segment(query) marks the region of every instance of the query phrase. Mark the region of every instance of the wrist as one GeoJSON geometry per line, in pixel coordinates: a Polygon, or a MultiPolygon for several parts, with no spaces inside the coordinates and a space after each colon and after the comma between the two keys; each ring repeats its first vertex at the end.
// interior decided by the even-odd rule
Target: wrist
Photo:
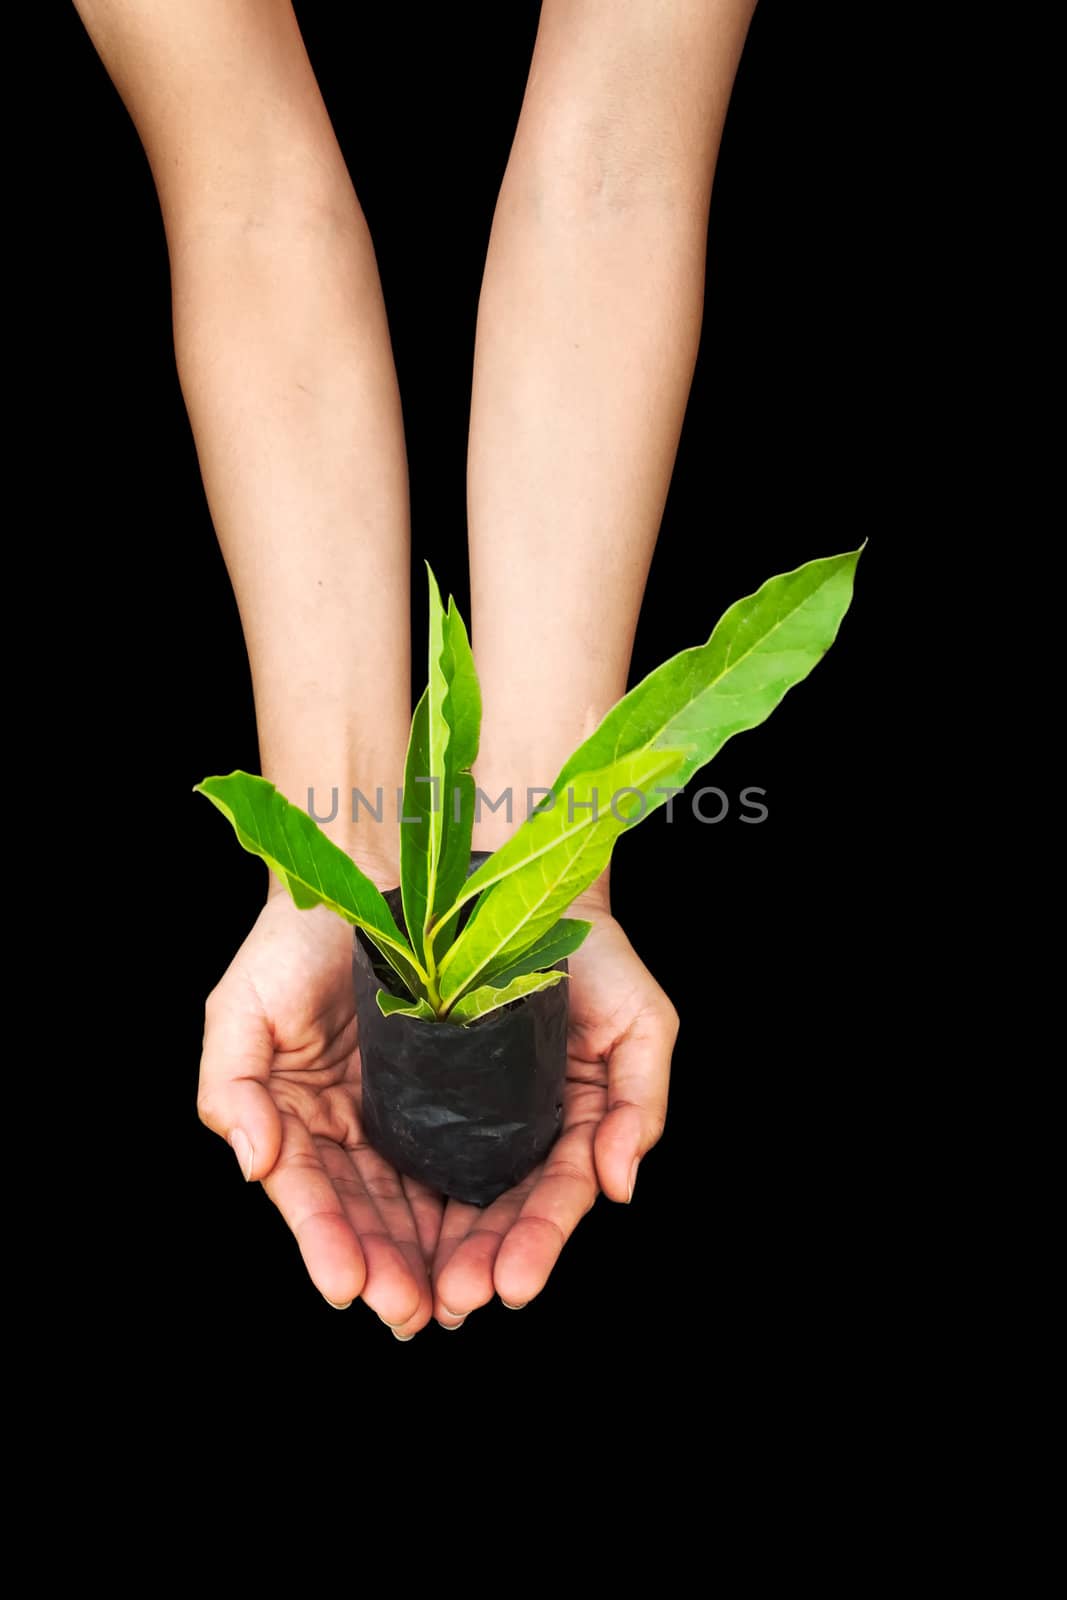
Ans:
{"type": "MultiPolygon", "coordinates": [[[[376,886],[382,893],[397,888],[400,882],[399,866],[395,861],[382,857],[373,856],[365,850],[346,850],[357,866],[376,886]]],[[[291,898],[285,884],[271,871],[268,875],[267,901],[279,896],[291,898]]]]}
{"type": "Polygon", "coordinates": [[[571,918],[580,918],[596,922],[611,918],[612,914],[610,898],[610,868],[606,868],[600,877],[576,898],[566,910],[565,915],[571,918]]]}
{"type": "MultiPolygon", "coordinates": [[[[511,838],[545,796],[547,783],[507,781],[497,772],[490,777],[484,768],[477,779],[478,789],[471,847],[477,851],[493,852],[511,838]],[[494,810],[488,801],[496,803],[494,810]]],[[[563,915],[596,921],[611,917],[610,865],[568,907],[563,915]]]]}
{"type": "MultiPolygon", "coordinates": [[[[395,772],[395,757],[365,750],[349,753],[337,761],[264,759],[263,774],[290,802],[308,814],[321,832],[355,861],[360,870],[383,892],[399,885],[398,787],[395,772]]],[[[283,884],[272,874],[268,894],[287,893],[283,884]]]]}
{"type": "MultiPolygon", "coordinates": [[[[272,778],[280,792],[312,817],[320,831],[351,858],[359,869],[382,893],[400,884],[399,842],[386,805],[380,823],[371,818],[369,826],[361,815],[356,825],[339,798],[335,808],[327,793],[326,808],[320,811],[316,792],[310,788],[298,797],[299,790],[288,791],[282,782],[272,778]]],[[[289,894],[285,885],[272,871],[269,875],[267,899],[289,894]]]]}

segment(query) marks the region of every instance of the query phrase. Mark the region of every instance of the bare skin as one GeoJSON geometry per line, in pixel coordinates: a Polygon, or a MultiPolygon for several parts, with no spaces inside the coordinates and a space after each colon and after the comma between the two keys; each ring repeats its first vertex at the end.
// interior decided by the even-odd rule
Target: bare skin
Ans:
{"type": "MultiPolygon", "coordinates": [[[[287,0],[78,0],[79,12],[139,128],[159,191],[171,260],[177,360],[211,512],[235,589],[251,663],[263,773],[291,798],[395,785],[401,780],[410,708],[408,488],[399,396],[372,244],[287,0]]],[[[267,905],[208,1002],[198,1108],[207,1125],[231,1141],[246,1178],[260,1179],[294,1231],[315,1286],[334,1305],[362,1298],[403,1336],[431,1317],[429,1276],[442,1202],[392,1173],[360,1140],[358,1064],[352,1011],[350,930],[324,912],[299,913],[274,884],[267,905]]],[[[398,881],[393,830],[354,830],[342,806],[329,831],[382,887],[398,881]]]]}
{"type": "MultiPolygon", "coordinates": [[[[493,801],[510,787],[520,820],[528,788],[544,787],[625,690],[637,618],[675,458],[702,322],[708,207],[720,133],[754,0],[671,0],[651,8],[644,0],[545,0],[524,104],[495,218],[479,309],[468,474],[473,643],[483,686],[483,739],[475,777],[493,801]]],[[[632,1196],[640,1161],[662,1133],[678,1013],[611,915],[607,874],[574,908],[594,920],[594,930],[570,962],[570,1034],[564,1132],[542,1172],[481,1215],[452,1201],[446,1210],[434,1271],[438,1315],[462,1315],[497,1294],[516,1307],[540,1291],[566,1240],[599,1193],[622,1203],[632,1196]]],[[[476,843],[491,850],[509,834],[506,812],[484,810],[476,843]]]]}
{"type": "MultiPolygon", "coordinates": [[[[169,0],[76,0],[77,7],[138,127],[159,189],[172,264],[176,350],[210,506],[237,596],[252,668],[263,772],[291,797],[399,783],[410,713],[407,482],[399,399],[372,245],[287,0],[186,0],[179,12],[169,0]]],[[[700,331],[708,200],[721,127],[753,0],[545,0],[527,94],[495,220],[479,315],[469,463],[473,635],[486,708],[477,778],[488,794],[549,784],[572,749],[625,690],[636,620],[671,473],[700,331]]],[[[204,1122],[230,1140],[246,1178],[260,1179],[294,1231],[312,1280],[331,1305],[361,1297],[405,1340],[434,1316],[448,1328],[494,1296],[522,1306],[542,1289],[566,1239],[600,1192],[626,1202],[641,1159],[662,1131],[677,1013],[611,916],[606,878],[576,908],[596,925],[573,962],[566,1127],[543,1170],[484,1211],[442,1200],[398,1175],[362,1141],[349,930],[324,911],[298,912],[277,887],[208,1004],[199,1103],[204,1122]]],[[[344,808],[328,828],[383,888],[398,879],[391,829],[354,829],[344,808]]],[[[509,830],[502,814],[484,816],[474,843],[492,849],[509,830]]]]}

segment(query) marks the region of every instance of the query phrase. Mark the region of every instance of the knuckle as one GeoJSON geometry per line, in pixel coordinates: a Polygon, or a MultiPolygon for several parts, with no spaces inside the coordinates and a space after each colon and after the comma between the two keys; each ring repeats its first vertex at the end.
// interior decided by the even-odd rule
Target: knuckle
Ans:
{"type": "Polygon", "coordinates": [[[551,1179],[562,1179],[570,1184],[586,1210],[594,1203],[597,1191],[595,1182],[592,1175],[587,1167],[565,1158],[549,1159],[545,1166],[544,1177],[551,1179]]]}
{"type": "Polygon", "coordinates": [[[207,996],[204,1007],[205,1031],[209,1029],[219,1014],[223,999],[221,992],[221,985],[216,985],[207,996]]]}
{"type": "Polygon", "coordinates": [[[654,1111],[648,1115],[646,1126],[646,1134],[647,1144],[646,1148],[650,1149],[659,1142],[665,1130],[666,1120],[666,1113],[665,1108],[661,1111],[654,1111]]]}
{"type": "Polygon", "coordinates": [[[216,1099],[206,1090],[201,1087],[197,1099],[197,1111],[200,1122],[210,1128],[215,1129],[219,1126],[216,1099]]]}

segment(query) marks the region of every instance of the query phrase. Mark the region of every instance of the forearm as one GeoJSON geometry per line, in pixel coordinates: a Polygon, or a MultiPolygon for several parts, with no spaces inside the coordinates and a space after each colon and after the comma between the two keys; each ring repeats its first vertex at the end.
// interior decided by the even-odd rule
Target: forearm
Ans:
{"type": "MultiPolygon", "coordinates": [[[[648,7],[551,4],[546,4],[527,96],[495,219],[479,314],[469,466],[473,641],[485,698],[479,784],[492,798],[511,788],[516,823],[524,812],[526,787],[550,784],[567,757],[625,690],[637,616],[671,475],[699,338],[710,187],[723,115],[752,4],[670,0],[651,20],[648,7]]],[[[509,832],[504,810],[482,815],[478,842],[491,848],[509,832]]]]}
{"type": "Polygon", "coordinates": [[[78,0],[79,10],[137,126],[159,191],[171,260],[176,353],[211,513],[236,594],[250,658],[263,772],[300,806],[313,790],[317,814],[328,817],[337,789],[337,814],[326,830],[361,857],[383,858],[382,876],[395,856],[395,789],[401,778],[410,703],[408,499],[401,411],[372,243],[286,0],[78,0]],[[351,822],[352,787],[384,802],[383,825],[351,822]]]}
{"type": "Polygon", "coordinates": [[[253,675],[263,773],[297,804],[306,805],[310,789],[327,831],[349,848],[391,858],[395,848],[395,806],[410,713],[407,490],[401,418],[385,319],[369,237],[355,207],[348,218],[294,218],[279,236],[223,227],[173,244],[175,325],[179,366],[211,510],[238,601],[253,675]],[[384,808],[381,826],[362,811],[359,827],[352,826],[352,790],[359,788],[373,805],[381,788],[384,808]]]}

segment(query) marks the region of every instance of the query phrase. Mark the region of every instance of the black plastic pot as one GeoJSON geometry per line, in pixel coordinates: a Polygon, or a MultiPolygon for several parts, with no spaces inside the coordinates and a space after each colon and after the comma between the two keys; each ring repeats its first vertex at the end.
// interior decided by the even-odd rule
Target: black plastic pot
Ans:
{"type": "MultiPolygon", "coordinates": [[[[380,1013],[376,997],[379,989],[400,993],[394,973],[357,929],[354,946],[354,976],[362,1067],[362,1117],[368,1141],[397,1169],[456,1199],[484,1206],[524,1178],[546,1156],[560,1130],[566,1064],[568,983],[561,983],[516,1002],[468,1026],[380,1013]]],[[[400,890],[384,895],[399,925],[404,927],[400,890]]],[[[472,869],[487,857],[478,851],[472,856],[472,869]]]]}

